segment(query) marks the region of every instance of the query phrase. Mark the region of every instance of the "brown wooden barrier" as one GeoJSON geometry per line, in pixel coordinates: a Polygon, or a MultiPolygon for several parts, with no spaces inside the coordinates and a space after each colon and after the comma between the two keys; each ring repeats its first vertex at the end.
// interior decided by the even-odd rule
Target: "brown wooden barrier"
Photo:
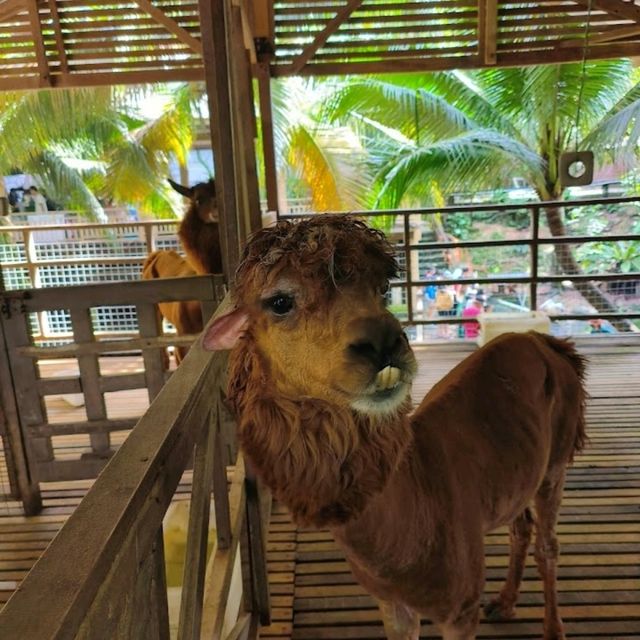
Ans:
{"type": "Polygon", "coordinates": [[[113,452],[110,437],[111,432],[132,429],[141,413],[113,419],[107,412],[104,394],[131,389],[147,389],[150,402],[159,393],[169,375],[162,352],[167,346],[190,344],[196,336],[163,335],[156,308],[157,302],[199,300],[202,306],[203,320],[207,320],[223,298],[224,288],[222,276],[195,277],[4,292],[1,323],[3,347],[0,351],[0,377],[3,384],[3,405],[6,417],[6,436],[12,456],[14,492],[22,499],[27,513],[35,513],[39,507],[39,482],[95,478],[113,452]],[[135,304],[139,329],[137,336],[110,340],[96,335],[91,316],[92,308],[135,304]],[[31,333],[30,314],[58,309],[68,310],[72,319],[73,335],[66,344],[50,346],[34,339],[31,333]],[[86,420],[54,423],[48,416],[45,397],[57,394],[82,394],[86,415],[86,420]],[[108,375],[101,373],[100,358],[110,354],[142,353],[143,372],[108,375]],[[87,433],[90,440],[90,451],[77,460],[56,456],[52,437],[87,433]],[[42,377],[38,362],[70,359],[77,361],[77,373],[58,377],[42,377]]]}
{"type": "Polygon", "coordinates": [[[254,638],[258,620],[269,622],[269,611],[263,529],[258,493],[252,478],[246,474],[240,457],[226,474],[223,446],[222,389],[226,368],[226,353],[207,354],[197,344],[162,389],[119,450],[113,456],[84,499],[2,611],[0,621],[3,638],[10,640],[136,638],[169,638],[167,595],[164,567],[162,521],[185,469],[193,459],[194,472],[178,638],[254,638]],[[242,547],[247,550],[242,559],[244,574],[242,601],[239,611],[229,610],[233,567],[242,547]],[[213,490],[216,515],[217,545],[207,564],[206,560],[209,507],[213,490]]]}

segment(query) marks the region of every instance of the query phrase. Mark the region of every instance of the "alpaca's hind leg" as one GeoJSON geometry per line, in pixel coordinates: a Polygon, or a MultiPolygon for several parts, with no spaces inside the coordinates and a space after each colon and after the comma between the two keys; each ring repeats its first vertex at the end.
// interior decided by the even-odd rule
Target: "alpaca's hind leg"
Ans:
{"type": "Polygon", "coordinates": [[[480,606],[479,595],[469,600],[463,607],[456,619],[447,623],[438,625],[442,636],[443,640],[475,640],[479,620],[480,606]]]}
{"type": "Polygon", "coordinates": [[[419,640],[420,626],[420,619],[418,614],[408,607],[402,604],[390,601],[385,601],[379,600],[378,603],[381,613],[384,625],[385,633],[389,640],[419,640]]]}
{"type": "Polygon", "coordinates": [[[564,472],[558,480],[551,481],[545,480],[539,490],[535,500],[536,512],[536,531],[535,554],[538,569],[543,582],[545,607],[544,626],[544,640],[564,640],[565,636],[558,608],[557,589],[557,561],[559,550],[557,539],[555,533],[555,527],[562,496],[564,477],[564,472]]]}
{"type": "Polygon", "coordinates": [[[527,507],[511,524],[509,529],[510,537],[510,555],[509,566],[506,580],[498,597],[494,599],[483,608],[487,618],[492,621],[510,619],[515,615],[515,606],[519,593],[519,589],[522,579],[533,527],[533,519],[530,511],[527,507]]]}

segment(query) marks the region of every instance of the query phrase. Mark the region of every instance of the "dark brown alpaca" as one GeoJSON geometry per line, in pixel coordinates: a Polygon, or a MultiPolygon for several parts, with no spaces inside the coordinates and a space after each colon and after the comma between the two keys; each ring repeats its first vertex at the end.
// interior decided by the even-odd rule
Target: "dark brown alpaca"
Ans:
{"type": "MultiPolygon", "coordinates": [[[[177,301],[157,304],[159,314],[166,319],[175,327],[177,335],[187,335],[201,333],[203,326],[200,302],[195,301],[177,301]]],[[[185,259],[176,252],[171,250],[161,250],[154,252],[148,256],[143,265],[142,274],[142,279],[172,278],[198,275],[185,259]]],[[[188,352],[189,347],[181,346],[175,349],[176,364],[180,364],[188,352]]],[[[168,359],[165,364],[168,368],[168,359]]]]}
{"type": "Polygon", "coordinates": [[[319,216],[296,224],[283,222],[257,233],[249,243],[235,277],[235,308],[208,327],[203,344],[208,349],[231,348],[228,394],[238,414],[240,441],[246,456],[279,501],[286,503],[299,523],[330,527],[358,580],[379,602],[387,636],[394,640],[417,640],[422,616],[432,619],[446,640],[468,640],[475,637],[484,580],[483,538],[488,531],[510,523],[511,556],[506,582],[498,598],[484,608],[491,620],[513,616],[534,521],[530,508],[535,506],[535,556],[545,588],[544,639],[565,638],[557,604],[556,573],[558,546],[554,532],[567,466],[584,442],[584,362],[570,343],[535,333],[502,335],[466,359],[436,385],[412,414],[409,396],[417,364],[399,323],[385,308],[383,294],[398,269],[391,249],[381,233],[350,217],[319,216]]]}
{"type": "Polygon", "coordinates": [[[215,184],[213,178],[205,183],[200,183],[190,187],[182,186],[169,179],[171,187],[190,201],[190,202],[179,227],[178,234],[189,263],[198,274],[222,273],[222,262],[220,244],[218,211],[217,206],[215,184]]]}

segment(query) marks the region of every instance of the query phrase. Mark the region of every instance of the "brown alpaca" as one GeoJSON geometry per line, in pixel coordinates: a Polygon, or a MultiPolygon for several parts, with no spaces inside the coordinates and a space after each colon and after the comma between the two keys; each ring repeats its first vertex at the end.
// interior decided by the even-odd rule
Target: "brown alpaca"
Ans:
{"type": "MultiPolygon", "coordinates": [[[[198,275],[184,258],[174,251],[170,250],[162,250],[154,252],[148,256],[143,265],[142,278],[146,280],[161,278],[169,278],[193,276],[198,275]]],[[[177,335],[197,334],[202,331],[203,326],[200,302],[194,301],[187,301],[185,302],[167,302],[158,304],[159,314],[175,326],[177,335]]],[[[175,349],[176,364],[180,364],[190,348],[181,346],[175,349]]]]}
{"type": "Polygon", "coordinates": [[[511,555],[506,582],[499,596],[484,608],[490,620],[513,616],[534,521],[529,507],[535,506],[535,557],[545,586],[544,639],[565,638],[557,604],[556,581],[557,542],[554,531],[567,466],[584,443],[584,362],[570,343],[536,333],[502,335],[466,359],[436,385],[412,414],[409,393],[417,364],[399,323],[384,307],[384,292],[398,269],[391,249],[382,234],[347,216],[320,216],[295,224],[283,222],[255,234],[246,249],[235,279],[235,308],[208,327],[203,342],[208,349],[231,349],[228,394],[238,414],[239,439],[247,458],[278,499],[287,504],[298,523],[330,527],[359,582],[378,600],[388,639],[417,640],[422,616],[432,619],[446,640],[474,639],[484,581],[483,538],[488,531],[510,523],[511,555]]]}
{"type": "Polygon", "coordinates": [[[222,273],[222,262],[220,244],[218,212],[214,179],[197,184],[192,187],[184,187],[169,179],[172,188],[188,199],[190,203],[179,226],[178,234],[188,260],[195,271],[200,274],[222,273]]]}

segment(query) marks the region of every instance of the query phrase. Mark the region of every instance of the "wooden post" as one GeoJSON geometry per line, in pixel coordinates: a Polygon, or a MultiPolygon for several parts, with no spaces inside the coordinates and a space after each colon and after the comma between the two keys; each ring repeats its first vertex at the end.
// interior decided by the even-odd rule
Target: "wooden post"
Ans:
{"type": "Polygon", "coordinates": [[[209,108],[211,136],[214,155],[214,165],[218,205],[220,217],[220,234],[224,273],[228,279],[235,270],[239,257],[238,213],[236,195],[236,178],[234,168],[234,158],[232,104],[228,62],[229,41],[228,0],[199,0],[199,10],[201,21],[201,33],[203,48],[203,59],[209,108]]]}
{"type": "Polygon", "coordinates": [[[231,10],[232,74],[235,103],[238,107],[234,109],[237,125],[237,173],[242,190],[244,212],[241,239],[244,242],[250,233],[261,228],[262,224],[257,176],[255,141],[258,132],[255,119],[253,90],[249,60],[249,53],[244,45],[243,36],[242,13],[240,6],[231,5],[231,10]]]}
{"type": "Polygon", "coordinates": [[[258,67],[259,103],[260,107],[262,132],[262,145],[268,210],[279,213],[277,174],[276,158],[274,141],[273,118],[271,96],[269,62],[259,62],[258,67]]]}
{"type": "Polygon", "coordinates": [[[260,498],[256,477],[251,468],[247,466],[245,478],[248,541],[252,579],[253,610],[259,613],[261,624],[266,625],[271,624],[270,600],[266,554],[265,533],[260,505],[260,498]]]}
{"type": "Polygon", "coordinates": [[[203,597],[210,515],[210,506],[213,482],[214,452],[216,436],[215,425],[218,412],[219,398],[206,419],[195,449],[195,454],[186,553],[185,557],[180,610],[179,633],[180,640],[198,640],[200,636],[203,597]]]}
{"type": "Polygon", "coordinates": [[[17,408],[20,416],[20,427],[32,473],[38,463],[52,461],[54,457],[52,445],[50,436],[37,436],[29,433],[29,427],[44,425],[46,413],[43,401],[38,391],[38,383],[39,375],[36,365],[30,358],[19,355],[16,351],[21,347],[28,347],[32,345],[28,316],[22,309],[22,300],[19,293],[16,297],[5,297],[5,316],[3,320],[3,324],[17,408]]]}
{"type": "MultiPolygon", "coordinates": [[[[88,420],[105,420],[107,415],[104,397],[100,388],[100,370],[97,356],[90,354],[77,356],[85,403],[85,407],[88,420]]],[[[90,343],[95,341],[89,308],[73,308],[70,310],[75,344],[90,343]]],[[[90,439],[93,454],[103,457],[110,451],[110,433],[90,433],[90,439]]]]}
{"type": "MultiPolygon", "coordinates": [[[[145,370],[145,376],[148,393],[149,401],[152,402],[164,385],[165,379],[165,364],[162,352],[164,348],[151,347],[143,350],[143,358],[145,370]]],[[[140,303],[136,305],[140,336],[143,338],[154,338],[162,334],[161,327],[161,319],[156,305],[151,303],[140,303]]]]}
{"type": "Polygon", "coordinates": [[[38,481],[30,466],[18,411],[13,379],[10,367],[5,334],[4,323],[3,320],[0,324],[0,395],[5,422],[6,433],[2,438],[6,447],[7,459],[12,492],[16,498],[22,501],[24,510],[26,515],[34,515],[42,510],[42,501],[38,481]]]}

